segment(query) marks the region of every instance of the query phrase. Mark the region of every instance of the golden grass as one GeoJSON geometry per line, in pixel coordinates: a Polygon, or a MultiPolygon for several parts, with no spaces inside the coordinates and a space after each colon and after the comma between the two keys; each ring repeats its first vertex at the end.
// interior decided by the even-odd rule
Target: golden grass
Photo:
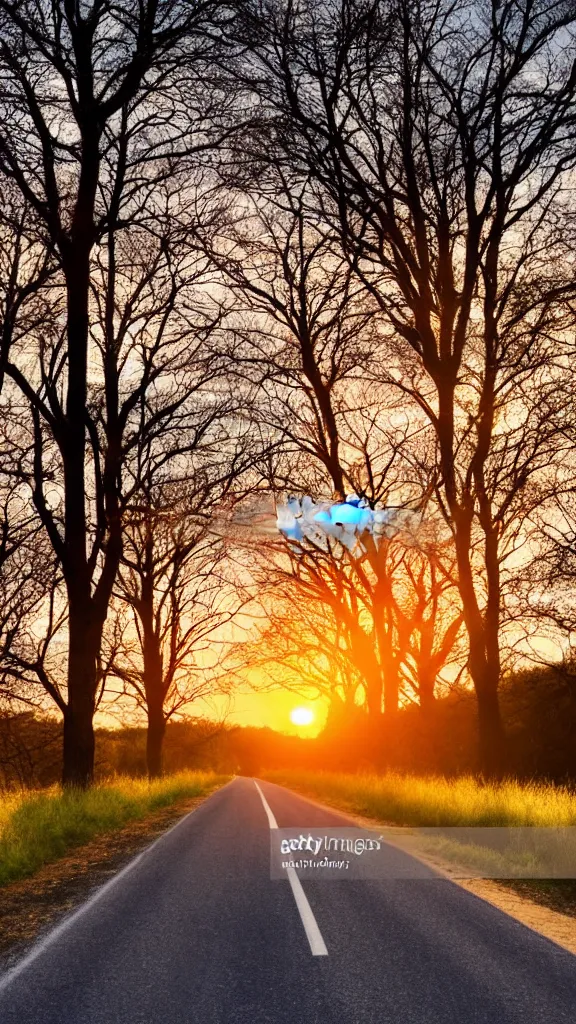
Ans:
{"type": "Polygon", "coordinates": [[[127,822],[143,817],[154,810],[171,804],[183,798],[206,795],[229,778],[210,772],[183,772],[153,781],[120,777],[98,784],[86,791],[63,791],[58,786],[47,790],[0,793],[0,885],[30,875],[40,867],[55,860],[98,835],[122,828],[127,822]]]}
{"type": "Polygon", "coordinates": [[[388,773],[382,775],[292,771],[274,771],[265,774],[269,780],[325,801],[340,808],[380,820],[400,825],[425,826],[526,826],[555,827],[576,825],[576,793],[566,788],[539,783],[523,783],[513,780],[487,784],[470,776],[452,779],[388,773]]]}

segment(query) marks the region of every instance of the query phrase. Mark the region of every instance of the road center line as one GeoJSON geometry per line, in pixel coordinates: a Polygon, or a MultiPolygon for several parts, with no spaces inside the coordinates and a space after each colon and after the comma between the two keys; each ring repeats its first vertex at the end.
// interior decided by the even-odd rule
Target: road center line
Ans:
{"type": "Polygon", "coordinates": [[[274,815],[258,783],[254,780],[253,780],[256,788],[259,794],[266,814],[269,822],[270,829],[278,829],[278,825],[274,815]]]}
{"type": "MultiPolygon", "coordinates": [[[[313,956],[325,956],[329,954],[310,905],[295,869],[290,867],[287,870],[287,875],[309,944],[313,956]]],[[[271,830],[279,828],[274,815],[258,783],[253,780],[262,802],[271,830]]]]}

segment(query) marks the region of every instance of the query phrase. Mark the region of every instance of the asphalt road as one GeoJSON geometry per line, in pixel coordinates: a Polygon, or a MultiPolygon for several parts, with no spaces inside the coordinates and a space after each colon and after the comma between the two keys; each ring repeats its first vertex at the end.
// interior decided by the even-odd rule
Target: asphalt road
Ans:
{"type": "MultiPolygon", "coordinates": [[[[433,877],[376,881],[304,881],[301,886],[328,955],[313,955],[291,884],[269,879],[269,818],[254,781],[239,777],[214,795],[169,831],[44,939],[9,973],[0,978],[0,1024],[521,1024],[573,1024],[576,1019],[576,958],[447,880],[433,877]]],[[[262,792],[279,827],[333,826],[350,822],[270,783],[260,782],[262,792]]]]}

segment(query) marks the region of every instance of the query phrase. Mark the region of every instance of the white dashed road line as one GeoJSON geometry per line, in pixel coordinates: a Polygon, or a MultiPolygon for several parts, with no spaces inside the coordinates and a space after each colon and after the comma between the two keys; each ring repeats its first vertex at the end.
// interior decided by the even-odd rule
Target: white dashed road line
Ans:
{"type": "MultiPolygon", "coordinates": [[[[313,956],[327,956],[328,952],[314,915],[295,869],[288,866],[287,875],[295,900],[309,943],[311,951],[313,956]]],[[[271,809],[258,783],[253,780],[262,802],[269,824],[270,829],[277,829],[278,825],[271,809]]]]}

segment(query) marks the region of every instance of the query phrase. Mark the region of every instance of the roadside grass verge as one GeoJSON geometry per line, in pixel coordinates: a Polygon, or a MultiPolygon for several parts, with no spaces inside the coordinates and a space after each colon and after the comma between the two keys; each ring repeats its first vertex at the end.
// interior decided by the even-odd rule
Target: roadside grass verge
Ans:
{"type": "MultiPolygon", "coordinates": [[[[388,773],[382,775],[292,771],[269,771],[263,776],[270,781],[282,785],[341,810],[392,825],[419,827],[517,827],[554,828],[576,826],[576,793],[567,788],[538,783],[525,784],[512,780],[491,784],[469,777],[450,779],[388,773]]],[[[444,839],[435,840],[424,837],[419,851],[426,855],[426,848],[457,864],[471,867],[471,877],[481,878],[484,869],[488,877],[498,875],[497,885],[510,889],[537,903],[565,914],[576,916],[576,878],[542,878],[542,865],[537,865],[539,877],[530,878],[506,877],[507,860],[478,845],[466,845],[444,839]]],[[[512,855],[509,860],[509,867],[518,867],[512,855]]]]}
{"type": "Polygon", "coordinates": [[[230,777],[209,772],[180,772],[154,781],[118,777],[98,784],[86,791],[62,791],[58,786],[48,790],[0,793],[0,886],[29,876],[44,865],[54,861],[99,835],[118,830],[129,822],[184,799],[206,795],[227,781],[230,777]]]}
{"type": "Polygon", "coordinates": [[[452,826],[487,827],[521,826],[546,827],[576,826],[576,793],[566,788],[537,783],[524,784],[513,780],[496,783],[484,783],[472,777],[450,779],[388,773],[382,775],[333,773],[328,772],[274,771],[265,773],[265,778],[343,809],[390,824],[426,827],[452,826]]]}

